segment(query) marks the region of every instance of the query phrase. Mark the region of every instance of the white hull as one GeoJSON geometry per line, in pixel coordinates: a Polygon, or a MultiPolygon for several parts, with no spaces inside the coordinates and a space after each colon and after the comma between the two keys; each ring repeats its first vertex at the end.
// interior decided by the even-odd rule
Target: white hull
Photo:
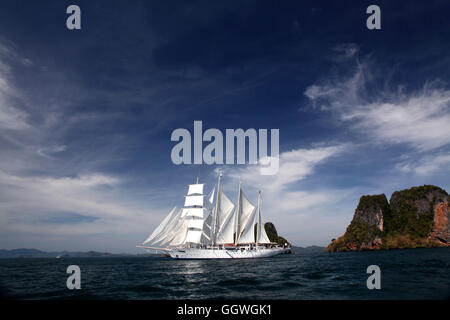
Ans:
{"type": "Polygon", "coordinates": [[[219,248],[185,248],[171,249],[166,252],[171,258],[178,259],[245,259],[260,258],[269,257],[287,252],[290,248],[281,248],[277,247],[273,248],[262,248],[255,248],[251,249],[245,248],[240,248],[235,250],[219,248]]]}

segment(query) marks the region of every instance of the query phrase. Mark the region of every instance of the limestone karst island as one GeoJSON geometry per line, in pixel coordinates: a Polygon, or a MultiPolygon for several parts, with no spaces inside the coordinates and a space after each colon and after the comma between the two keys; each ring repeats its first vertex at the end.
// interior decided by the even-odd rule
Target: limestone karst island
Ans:
{"type": "Polygon", "coordinates": [[[352,219],[344,234],[330,243],[326,250],[330,252],[409,248],[432,247],[441,247],[450,246],[449,197],[447,191],[431,184],[394,192],[388,202],[385,195],[366,195],[361,197],[352,219]]]}

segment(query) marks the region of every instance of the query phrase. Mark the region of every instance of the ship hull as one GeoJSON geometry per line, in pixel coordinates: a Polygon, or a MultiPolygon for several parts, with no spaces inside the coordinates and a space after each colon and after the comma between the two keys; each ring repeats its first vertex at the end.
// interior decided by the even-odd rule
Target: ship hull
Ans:
{"type": "Polygon", "coordinates": [[[233,250],[220,248],[193,248],[173,249],[167,252],[171,258],[178,259],[247,259],[262,258],[274,256],[280,254],[286,253],[291,249],[285,248],[280,248],[276,247],[276,248],[239,249],[233,250]]]}

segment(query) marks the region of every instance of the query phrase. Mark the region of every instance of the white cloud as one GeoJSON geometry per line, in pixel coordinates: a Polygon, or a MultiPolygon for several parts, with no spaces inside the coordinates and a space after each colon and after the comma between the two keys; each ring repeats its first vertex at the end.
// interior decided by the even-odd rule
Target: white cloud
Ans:
{"type": "Polygon", "coordinates": [[[403,161],[395,167],[402,172],[407,173],[414,173],[420,176],[428,176],[442,170],[442,168],[446,168],[445,172],[449,170],[450,166],[450,153],[443,153],[445,154],[440,154],[428,156],[425,156],[415,160],[407,160],[403,161]]]}
{"type": "Polygon", "coordinates": [[[39,211],[46,215],[65,211],[82,213],[98,217],[113,216],[127,216],[129,213],[127,209],[117,205],[116,201],[110,201],[113,195],[108,196],[108,191],[102,190],[102,187],[113,187],[118,184],[118,178],[98,174],[94,174],[77,177],[64,177],[60,178],[48,177],[21,177],[8,174],[0,171],[0,185],[3,191],[3,200],[1,205],[3,209],[14,209],[14,217],[17,218],[22,214],[26,214],[31,211],[36,221],[39,220],[39,211]]]}
{"type": "Polygon", "coordinates": [[[0,129],[6,129],[19,130],[26,129],[30,127],[26,121],[27,115],[26,113],[19,110],[13,107],[7,105],[4,98],[1,96],[2,94],[0,90],[0,129]]]}
{"type": "Polygon", "coordinates": [[[38,154],[44,157],[48,158],[52,158],[52,156],[50,155],[57,153],[65,151],[68,148],[64,145],[57,145],[59,146],[55,146],[43,148],[39,148],[37,151],[38,154]]]}
{"type": "Polygon", "coordinates": [[[450,144],[450,91],[434,90],[425,90],[415,96],[408,97],[395,103],[390,102],[382,103],[373,103],[342,114],[342,120],[356,120],[355,127],[363,131],[370,130],[370,135],[379,142],[398,143],[406,143],[415,148],[421,151],[431,150],[450,144]]]}
{"type": "MultiPolygon", "coordinates": [[[[95,168],[89,167],[89,163],[105,159],[112,160],[111,155],[121,143],[111,138],[104,144],[97,144],[95,150],[91,150],[68,148],[62,137],[67,127],[74,124],[62,120],[66,101],[43,95],[41,103],[37,102],[35,88],[28,88],[30,92],[15,86],[15,67],[20,65],[30,72],[40,69],[32,61],[19,55],[12,44],[0,42],[0,194],[0,246],[14,248],[19,246],[76,250],[103,250],[97,244],[107,237],[112,238],[116,237],[126,240],[122,243],[114,239],[105,250],[117,252],[116,250],[131,251],[135,244],[144,239],[152,225],[156,225],[166,212],[148,208],[145,203],[138,204],[122,185],[123,181],[117,177],[101,173],[95,168]],[[72,157],[62,153],[67,150],[72,153],[72,157]],[[113,144],[112,151],[108,149],[108,143],[113,144]]],[[[48,86],[42,85],[38,87],[48,91],[48,86]]]]}
{"type": "Polygon", "coordinates": [[[29,128],[29,125],[26,120],[27,116],[26,112],[20,110],[13,105],[13,99],[21,99],[20,95],[14,87],[10,83],[10,69],[7,63],[3,61],[5,56],[9,51],[6,50],[7,47],[1,45],[0,42],[0,129],[8,129],[19,130],[29,128]]]}
{"type": "Polygon", "coordinates": [[[373,142],[392,144],[405,144],[419,151],[428,151],[448,145],[450,141],[450,90],[439,88],[427,82],[421,90],[405,94],[400,91],[393,93],[385,89],[376,93],[375,98],[371,98],[367,92],[371,85],[377,86],[372,81],[369,65],[366,61],[365,63],[357,63],[356,71],[350,76],[331,76],[320,84],[314,84],[305,89],[304,93],[312,102],[314,106],[334,112],[340,120],[351,125],[354,130],[371,138],[373,142]]]}
{"type": "MultiPolygon", "coordinates": [[[[137,205],[122,195],[121,180],[116,177],[99,174],[91,174],[74,177],[19,177],[0,171],[0,188],[2,192],[0,199],[0,238],[2,242],[6,241],[5,237],[12,237],[16,240],[15,245],[26,238],[33,238],[35,243],[30,246],[53,239],[63,242],[66,247],[71,243],[76,247],[80,237],[91,237],[95,248],[95,239],[107,235],[135,237],[136,244],[150,232],[150,226],[156,225],[164,213],[157,210],[150,210],[146,207],[137,205]],[[73,222],[64,220],[65,214],[90,218],[89,221],[82,220],[73,222]]],[[[118,247],[128,252],[132,249],[133,243],[128,242],[118,247]]]]}
{"type": "Polygon", "coordinates": [[[270,176],[260,175],[260,167],[254,165],[232,170],[229,174],[232,177],[237,179],[242,178],[242,180],[254,186],[271,191],[285,189],[292,183],[297,182],[303,179],[314,172],[316,166],[327,158],[338,154],[345,150],[348,146],[346,145],[337,145],[335,146],[331,146],[306,149],[298,149],[281,153],[279,157],[279,172],[275,175],[270,176]]]}
{"type": "Polygon", "coordinates": [[[333,48],[333,51],[337,53],[334,58],[335,60],[340,61],[352,58],[359,52],[359,46],[353,43],[345,43],[347,44],[342,44],[337,46],[333,48]]]}

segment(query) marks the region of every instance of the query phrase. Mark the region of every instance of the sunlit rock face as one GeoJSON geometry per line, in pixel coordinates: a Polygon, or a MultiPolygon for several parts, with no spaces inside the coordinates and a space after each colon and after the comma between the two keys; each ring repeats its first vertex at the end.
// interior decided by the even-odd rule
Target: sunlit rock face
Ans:
{"type": "Polygon", "coordinates": [[[362,196],[351,222],[343,236],[335,240],[328,246],[327,251],[351,251],[385,249],[448,246],[450,242],[450,231],[448,197],[447,191],[430,184],[394,192],[388,204],[385,194],[362,196]]]}
{"type": "Polygon", "coordinates": [[[436,205],[434,209],[434,223],[432,231],[429,238],[440,241],[450,246],[450,221],[449,216],[450,208],[448,202],[443,202],[436,205]]]}

